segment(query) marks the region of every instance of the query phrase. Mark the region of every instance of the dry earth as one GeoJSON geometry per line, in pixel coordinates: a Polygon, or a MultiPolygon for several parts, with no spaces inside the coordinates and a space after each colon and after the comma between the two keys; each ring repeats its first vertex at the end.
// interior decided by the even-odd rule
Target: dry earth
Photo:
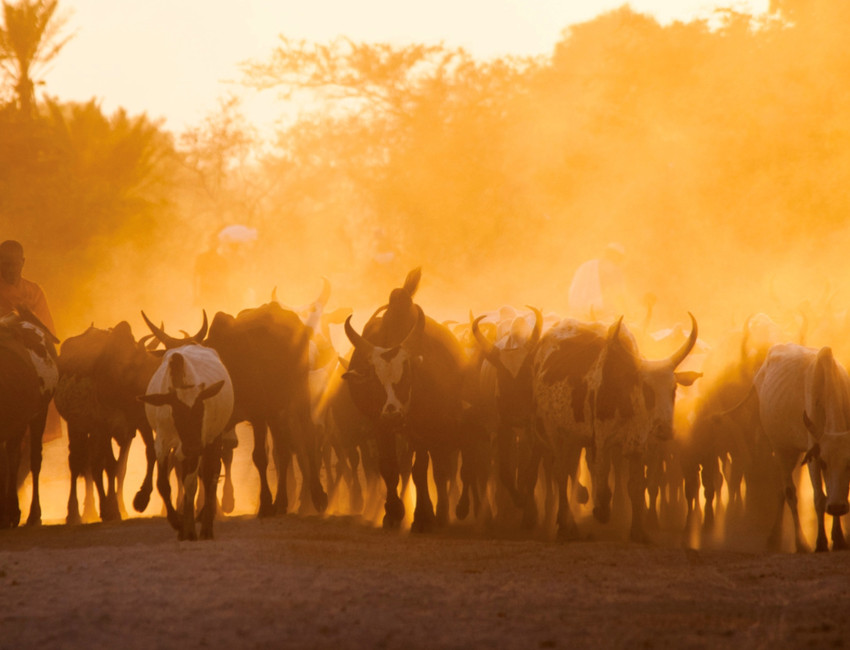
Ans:
{"type": "Polygon", "coordinates": [[[20,529],[0,533],[0,648],[570,648],[577,647],[676,648],[729,647],[752,648],[841,647],[850,640],[850,556],[843,554],[752,554],[637,545],[613,541],[590,541],[565,544],[538,540],[492,538],[462,527],[428,537],[380,530],[352,518],[286,516],[261,521],[244,515],[216,523],[216,540],[180,543],[162,518],[143,518],[114,523],[20,529]]]}
{"type": "MultiPolygon", "coordinates": [[[[471,525],[454,525],[440,533],[424,536],[402,531],[386,532],[356,517],[288,515],[261,521],[246,513],[255,507],[243,497],[254,493],[255,485],[237,483],[237,502],[244,505],[240,514],[216,523],[214,541],[179,543],[154,502],[142,518],[72,527],[61,525],[67,498],[66,443],[58,439],[45,448],[46,479],[42,480],[46,526],[0,531],[0,648],[490,648],[565,648],[588,647],[643,648],[823,648],[850,645],[850,553],[770,554],[758,551],[751,541],[733,538],[714,550],[683,549],[679,533],[658,534],[652,546],[624,543],[625,533],[581,521],[587,541],[567,543],[482,530],[471,525]]],[[[246,449],[240,445],[234,476],[256,481],[246,449]]],[[[138,484],[138,475],[128,480],[129,495],[138,484]]]]}

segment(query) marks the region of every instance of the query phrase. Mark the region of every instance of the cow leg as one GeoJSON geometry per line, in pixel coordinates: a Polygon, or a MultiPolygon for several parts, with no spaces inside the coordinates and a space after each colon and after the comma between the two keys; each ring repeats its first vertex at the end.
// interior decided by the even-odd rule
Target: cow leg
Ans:
{"type": "Polygon", "coordinates": [[[78,478],[86,473],[87,463],[86,433],[80,431],[77,426],[68,422],[69,452],[70,489],[67,510],[66,524],[71,525],[81,524],[77,491],[78,478]]]}
{"type": "Polygon", "coordinates": [[[175,530],[180,531],[183,523],[182,519],[173,506],[171,497],[170,470],[170,451],[165,451],[157,457],[156,467],[157,471],[157,489],[162,499],[168,521],[175,530]]]}
{"type": "MultiPolygon", "coordinates": [[[[205,447],[201,461],[201,472],[205,495],[205,501],[201,516],[201,524],[200,539],[213,539],[213,524],[216,512],[216,503],[217,483],[221,468],[221,461],[223,450],[221,435],[210,444],[205,447]]],[[[232,447],[230,450],[232,458],[232,447]]]]}
{"type": "Polygon", "coordinates": [[[820,466],[817,461],[808,461],[807,466],[812,488],[814,505],[817,523],[817,529],[816,552],[824,552],[829,550],[829,544],[825,527],[825,517],[827,497],[823,489],[823,484],[820,466]]]}
{"type": "Polygon", "coordinates": [[[134,509],[138,512],[144,512],[148,505],[152,490],[153,480],[153,467],[157,460],[153,432],[148,423],[144,422],[139,428],[139,431],[145,446],[146,466],[146,471],[142,485],[134,497],[133,504],[134,509]]]}
{"type": "Polygon", "coordinates": [[[319,465],[319,440],[320,434],[311,415],[309,398],[300,399],[296,398],[293,404],[293,416],[294,426],[290,436],[291,452],[295,453],[302,479],[302,505],[308,501],[305,497],[309,493],[313,507],[319,512],[323,512],[327,509],[328,497],[321,483],[319,465]]]}
{"type": "Polygon", "coordinates": [[[569,461],[565,458],[555,464],[555,475],[557,487],[558,503],[557,519],[558,525],[557,535],[559,539],[564,541],[575,540],[579,538],[579,533],[577,525],[570,507],[569,500],[568,489],[569,461]]]}
{"type": "Polygon", "coordinates": [[[643,458],[638,454],[629,454],[628,459],[628,469],[629,475],[627,487],[631,503],[631,520],[630,539],[635,542],[649,544],[650,540],[645,531],[643,519],[646,510],[645,501],[646,482],[643,458]]]}
{"type": "Polygon", "coordinates": [[[17,484],[17,478],[21,457],[21,446],[26,431],[25,427],[6,440],[7,474],[4,499],[5,511],[0,519],[0,527],[17,527],[20,522],[21,514],[18,497],[17,484]]]}
{"type": "Polygon", "coordinates": [[[119,516],[120,519],[126,519],[127,513],[123,497],[124,484],[128,463],[129,452],[133,437],[123,441],[119,446],[119,455],[117,460],[115,477],[116,485],[116,497],[119,516]]]}
{"type": "MultiPolygon", "coordinates": [[[[450,486],[458,472],[457,461],[457,453],[448,454],[442,451],[436,452],[431,451],[432,470],[437,491],[436,514],[436,521],[439,526],[447,526],[449,521],[450,486]]],[[[426,473],[426,486],[427,484],[427,471],[426,473]]]]}
{"type": "Polygon", "coordinates": [[[609,476],[611,472],[611,452],[608,444],[598,444],[596,450],[592,455],[591,466],[593,501],[593,517],[602,524],[610,522],[612,508],[612,493],[609,483],[609,476]]]}
{"type": "Polygon", "coordinates": [[[404,505],[398,494],[398,487],[400,476],[398,457],[395,440],[396,435],[393,430],[382,430],[377,432],[379,472],[384,481],[386,489],[385,513],[382,522],[384,528],[398,528],[404,518],[405,510],[404,505]]]}
{"type": "Polygon", "coordinates": [[[110,521],[120,519],[114,487],[115,463],[110,436],[104,432],[99,432],[96,439],[97,449],[95,454],[94,475],[100,501],[100,513],[102,521],[110,521]],[[106,479],[106,487],[103,482],[104,474],[106,479]]]}
{"type": "Polygon", "coordinates": [[[294,477],[294,472],[289,472],[292,461],[291,433],[288,429],[286,416],[277,415],[269,419],[269,428],[271,433],[273,454],[278,476],[277,486],[272,509],[273,514],[286,514],[288,507],[288,481],[290,476],[294,477]]]}
{"type": "Polygon", "coordinates": [[[420,446],[414,449],[415,456],[412,468],[412,475],[413,483],[416,489],[416,500],[413,520],[411,528],[412,532],[428,532],[432,530],[436,520],[428,486],[429,453],[420,446]]]}
{"type": "MultiPolygon", "coordinates": [[[[197,493],[200,458],[185,458],[182,463],[183,469],[183,499],[182,526],[178,535],[178,539],[192,541],[197,540],[197,535],[195,527],[195,498],[197,493]]],[[[213,492],[212,498],[206,498],[207,503],[212,503],[214,508],[215,500],[213,492]]]]}
{"type": "Polygon", "coordinates": [[[777,460],[780,464],[783,490],[779,500],[779,505],[773,528],[768,539],[768,547],[774,550],[778,550],[780,546],[782,529],[782,521],[784,513],[784,505],[787,504],[791,512],[794,525],[795,537],[795,544],[797,552],[808,552],[809,548],[802,533],[797,504],[797,492],[793,477],[793,472],[797,464],[800,454],[792,449],[776,453],[777,460]]]}
{"type": "Polygon", "coordinates": [[[712,457],[702,465],[702,480],[705,502],[703,529],[705,533],[711,533],[714,529],[715,520],[714,511],[715,487],[717,483],[717,476],[719,472],[718,461],[717,457],[712,457]]]}
{"type": "Polygon", "coordinates": [[[32,476],[32,495],[30,511],[26,522],[28,526],[36,526],[41,524],[41,512],[39,486],[40,482],[40,472],[42,464],[42,440],[48,412],[49,400],[43,407],[39,413],[29,424],[30,438],[30,464],[32,476]]]}
{"type": "MultiPolygon", "coordinates": [[[[252,459],[258,471],[260,483],[260,501],[258,515],[260,517],[270,516],[274,514],[274,506],[267,476],[268,456],[266,446],[266,438],[267,432],[266,421],[258,419],[250,421],[253,430],[254,446],[252,454],[252,459]]],[[[286,507],[284,503],[284,512],[286,507]]]]}
{"type": "Polygon", "coordinates": [[[220,462],[224,467],[224,480],[221,504],[221,511],[228,514],[233,511],[235,506],[234,489],[232,478],[232,473],[233,451],[238,444],[238,440],[234,428],[224,432],[222,436],[220,462]]]}

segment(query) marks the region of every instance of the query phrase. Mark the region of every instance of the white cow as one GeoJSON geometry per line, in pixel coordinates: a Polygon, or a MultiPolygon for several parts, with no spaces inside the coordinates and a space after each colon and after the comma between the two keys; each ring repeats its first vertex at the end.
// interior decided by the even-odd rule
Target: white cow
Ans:
{"type": "Polygon", "coordinates": [[[850,380],[846,371],[834,358],[829,346],[819,350],[792,343],[773,345],[754,379],[754,387],[759,403],[759,416],[763,430],[772,447],[781,472],[784,492],[780,497],[778,510],[768,544],[777,549],[780,543],[784,508],[783,501],[787,502],[794,520],[796,548],[798,552],[809,550],[800,526],[793,472],[803,454],[810,451],[805,457],[812,483],[818,524],[817,551],[829,550],[823,517],[827,509],[833,516],[832,540],[834,549],[846,547],[839,517],[847,512],[848,470],[849,453],[846,432],[850,427],[850,380]],[[830,495],[828,500],[823,490],[824,476],[830,495]],[[820,441],[819,447],[814,446],[811,435],[820,441]],[[820,462],[811,462],[820,456],[820,462]]]}
{"type": "Polygon", "coordinates": [[[165,504],[169,521],[178,532],[180,539],[196,539],[194,520],[194,504],[199,471],[203,480],[205,492],[205,503],[202,514],[201,538],[211,538],[216,499],[215,495],[222,453],[222,435],[227,427],[233,411],[234,395],[230,376],[215,350],[195,344],[190,344],[168,350],[148,386],[146,395],[139,398],[146,403],[146,416],[155,433],[155,444],[157,459],[157,486],[165,504]],[[177,462],[182,464],[184,495],[182,519],[171,502],[168,466],[169,457],[172,451],[177,462]]]}

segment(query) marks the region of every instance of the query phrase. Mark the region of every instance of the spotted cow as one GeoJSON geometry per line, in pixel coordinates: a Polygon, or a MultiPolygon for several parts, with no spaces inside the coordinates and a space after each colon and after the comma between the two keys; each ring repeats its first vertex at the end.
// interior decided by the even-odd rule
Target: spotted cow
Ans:
{"type": "Polygon", "coordinates": [[[632,510],[630,538],[636,541],[647,541],[643,525],[645,501],[644,455],[651,437],[663,440],[672,438],[674,401],[677,384],[690,384],[696,378],[689,374],[678,374],[676,368],[692,350],[697,337],[697,322],[691,314],[692,327],[689,337],[676,353],[666,359],[654,361],[644,359],[639,353],[635,339],[620,319],[612,326],[566,319],[553,327],[541,338],[534,360],[532,375],[537,427],[543,450],[553,456],[560,503],[558,513],[559,535],[568,538],[577,536],[578,530],[567,500],[567,478],[575,473],[582,449],[587,447],[592,481],[594,516],[605,523],[610,519],[611,490],[608,481],[613,453],[622,453],[629,463],[628,489],[632,510]]]}

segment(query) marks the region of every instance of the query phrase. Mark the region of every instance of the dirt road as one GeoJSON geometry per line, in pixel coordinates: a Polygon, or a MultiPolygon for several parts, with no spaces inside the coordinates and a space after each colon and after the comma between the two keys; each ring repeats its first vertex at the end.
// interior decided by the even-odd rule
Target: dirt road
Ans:
{"type": "Polygon", "coordinates": [[[611,540],[570,543],[489,537],[467,527],[427,536],[382,531],[353,518],[289,516],[265,520],[244,516],[216,523],[216,540],[196,543],[180,542],[162,518],[145,518],[113,523],[11,530],[0,533],[0,648],[564,648],[839,647],[850,642],[850,554],[753,554],[638,545],[611,540]]]}

